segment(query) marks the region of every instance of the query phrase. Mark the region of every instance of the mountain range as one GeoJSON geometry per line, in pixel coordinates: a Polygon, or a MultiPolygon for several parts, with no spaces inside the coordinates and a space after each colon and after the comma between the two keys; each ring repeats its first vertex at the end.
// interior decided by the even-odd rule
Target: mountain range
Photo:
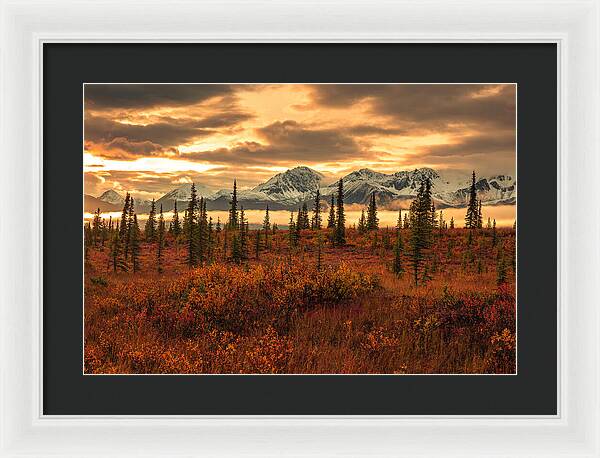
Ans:
{"type": "MultiPolygon", "coordinates": [[[[379,203],[383,208],[399,205],[405,207],[414,197],[421,182],[426,178],[430,178],[433,185],[433,198],[437,208],[463,207],[467,204],[471,180],[470,176],[452,171],[436,171],[430,168],[421,168],[410,171],[401,171],[391,174],[380,173],[369,169],[357,170],[343,177],[344,189],[344,203],[365,205],[373,191],[379,203]]],[[[246,209],[263,209],[268,205],[271,210],[297,210],[300,204],[313,201],[317,189],[319,189],[324,202],[328,203],[337,190],[337,182],[326,185],[322,174],[305,166],[300,166],[275,175],[267,181],[249,190],[238,190],[238,201],[246,209]]],[[[484,205],[516,204],[516,180],[512,176],[500,174],[477,179],[476,184],[478,195],[484,205]]],[[[92,212],[99,208],[102,212],[123,210],[124,195],[112,189],[97,197],[85,195],[84,211],[92,212]]],[[[231,197],[231,189],[215,191],[200,183],[195,183],[197,194],[205,198],[209,210],[228,210],[231,197]]],[[[161,204],[164,212],[172,210],[176,201],[180,211],[186,207],[191,191],[191,183],[185,183],[162,196],[156,202],[157,211],[161,204]]],[[[140,213],[148,212],[151,201],[135,199],[135,208],[140,213]]]]}

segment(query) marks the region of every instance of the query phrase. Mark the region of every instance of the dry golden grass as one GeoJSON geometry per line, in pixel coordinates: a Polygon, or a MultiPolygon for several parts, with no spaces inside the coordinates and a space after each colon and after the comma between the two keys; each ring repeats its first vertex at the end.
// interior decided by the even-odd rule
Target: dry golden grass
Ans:
{"type": "MultiPolygon", "coordinates": [[[[185,264],[185,248],[170,241],[165,251],[164,274],[156,273],[155,245],[142,245],[142,271],[113,273],[108,267],[108,250],[93,249],[85,270],[85,373],[333,373],[340,374],[387,373],[515,373],[515,317],[514,272],[509,266],[507,284],[496,286],[496,267],[499,245],[503,246],[506,260],[511,263],[515,244],[514,230],[500,229],[497,247],[492,246],[491,231],[479,230],[469,249],[466,230],[456,229],[436,234],[433,252],[432,278],[425,286],[413,286],[407,258],[403,260],[406,271],[400,278],[390,272],[392,249],[385,239],[393,243],[396,232],[382,229],[377,232],[377,239],[348,230],[348,246],[339,248],[324,244],[321,271],[316,270],[316,232],[303,232],[300,247],[289,252],[285,230],[270,238],[270,249],[262,249],[257,260],[251,245],[248,264],[239,266],[226,262],[221,251],[222,241],[218,242],[213,263],[191,270],[185,264]]],[[[407,240],[409,231],[403,230],[403,239],[407,240]]]]}

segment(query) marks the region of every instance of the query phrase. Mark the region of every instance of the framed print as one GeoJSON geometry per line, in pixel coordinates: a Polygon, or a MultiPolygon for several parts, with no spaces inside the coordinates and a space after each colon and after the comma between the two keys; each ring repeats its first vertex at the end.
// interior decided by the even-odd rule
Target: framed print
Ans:
{"type": "Polygon", "coordinates": [[[598,313],[593,304],[599,288],[593,278],[599,263],[598,216],[589,200],[598,170],[598,5],[590,1],[541,6],[527,1],[509,7],[491,2],[470,4],[469,15],[451,3],[378,5],[325,3],[321,15],[307,4],[175,3],[168,8],[144,1],[107,6],[57,2],[43,6],[3,2],[2,135],[7,221],[4,242],[2,320],[1,455],[216,455],[415,455],[598,456],[598,313]]]}

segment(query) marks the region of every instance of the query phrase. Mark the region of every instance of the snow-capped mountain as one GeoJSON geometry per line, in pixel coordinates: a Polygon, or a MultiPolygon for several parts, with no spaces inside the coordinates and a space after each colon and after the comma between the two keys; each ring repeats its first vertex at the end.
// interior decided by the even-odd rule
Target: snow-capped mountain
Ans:
{"type": "Polygon", "coordinates": [[[114,190],[110,189],[106,191],[100,196],[99,195],[99,200],[103,201],[104,202],[116,205],[123,205],[125,200],[124,196],[123,196],[114,190]]]}
{"type": "MultiPolygon", "coordinates": [[[[156,202],[157,211],[162,204],[163,211],[171,211],[174,207],[174,202],[177,201],[178,209],[180,210],[184,209],[191,196],[191,191],[192,183],[185,183],[180,186],[172,190],[161,197],[156,202]]],[[[203,197],[207,197],[215,193],[208,187],[199,183],[195,183],[196,193],[198,198],[203,197]]]]}
{"type": "MultiPolygon", "coordinates": [[[[429,178],[432,183],[433,197],[438,207],[460,207],[466,205],[469,195],[470,177],[452,172],[438,172],[429,168],[423,168],[410,171],[400,171],[393,174],[385,174],[366,169],[353,172],[343,178],[345,199],[346,203],[366,204],[374,191],[379,202],[384,205],[397,200],[411,200],[416,194],[420,184],[424,179],[429,178]]],[[[516,183],[511,176],[499,175],[481,179],[476,182],[478,196],[485,205],[502,204],[511,204],[515,202],[516,192],[516,183]]],[[[325,196],[337,193],[337,182],[325,188],[320,192],[325,196]]]]}
{"type": "MultiPolygon", "coordinates": [[[[97,199],[100,201],[110,205],[111,210],[107,211],[118,211],[122,210],[125,200],[125,196],[116,191],[111,188],[100,195],[97,199]]],[[[150,207],[151,201],[144,199],[134,197],[134,204],[136,211],[143,212],[147,211],[150,207]]]]}
{"type": "Polygon", "coordinates": [[[255,195],[249,194],[256,198],[256,193],[260,193],[264,194],[270,199],[281,203],[292,204],[296,204],[311,198],[319,187],[323,176],[322,174],[304,166],[300,166],[278,174],[274,176],[266,182],[257,186],[251,191],[255,195]]]}
{"type": "MultiPolygon", "coordinates": [[[[434,202],[438,208],[467,206],[471,179],[470,174],[453,171],[437,171],[430,168],[423,168],[387,174],[364,168],[343,176],[345,203],[365,205],[374,191],[382,208],[394,202],[409,201],[413,199],[422,181],[427,178],[431,179],[434,202]]],[[[324,175],[305,166],[300,166],[275,175],[267,181],[247,190],[238,189],[238,203],[246,209],[263,209],[268,205],[271,210],[296,210],[302,203],[312,201],[318,188],[325,204],[330,203],[330,196],[336,194],[338,182],[323,186],[324,175]]],[[[516,180],[510,175],[495,175],[489,177],[479,178],[476,183],[478,197],[486,205],[514,204],[516,200],[516,180]]],[[[198,197],[205,197],[208,210],[228,210],[233,189],[223,189],[216,192],[201,183],[195,183],[198,197]]],[[[162,203],[163,211],[171,211],[176,201],[181,212],[186,206],[191,194],[191,183],[186,183],[168,192],[155,202],[157,211],[162,203]]],[[[104,202],[106,206],[121,209],[125,198],[113,189],[105,192],[98,198],[87,196],[91,207],[97,205],[98,201],[104,202]]],[[[140,212],[149,211],[150,201],[140,201],[136,200],[136,210],[140,212]]]]}

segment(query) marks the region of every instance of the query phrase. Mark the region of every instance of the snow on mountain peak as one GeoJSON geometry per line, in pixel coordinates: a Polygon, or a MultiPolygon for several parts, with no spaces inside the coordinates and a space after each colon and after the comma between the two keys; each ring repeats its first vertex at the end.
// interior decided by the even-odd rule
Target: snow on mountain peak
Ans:
{"type": "Polygon", "coordinates": [[[125,200],[124,196],[123,196],[114,190],[110,189],[101,194],[100,198],[99,196],[99,200],[100,200],[107,203],[116,204],[123,204],[125,200]]]}
{"type": "Polygon", "coordinates": [[[252,192],[265,194],[270,198],[290,202],[298,202],[303,200],[318,189],[323,175],[305,166],[299,166],[278,174],[274,176],[266,182],[255,187],[252,192]]]}

